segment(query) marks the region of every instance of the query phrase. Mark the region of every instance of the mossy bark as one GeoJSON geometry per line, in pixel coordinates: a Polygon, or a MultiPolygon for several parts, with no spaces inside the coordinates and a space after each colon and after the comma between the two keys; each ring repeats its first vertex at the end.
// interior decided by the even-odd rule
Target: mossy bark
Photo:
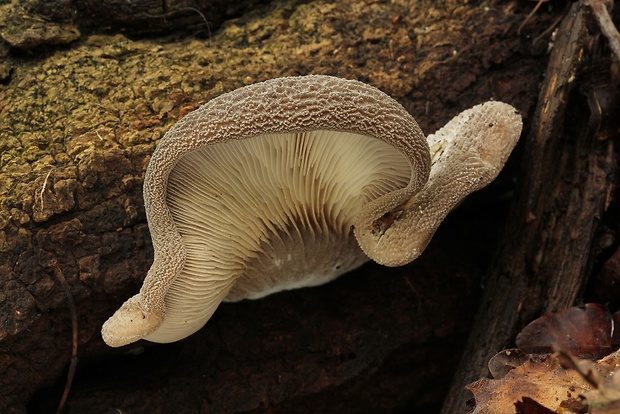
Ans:
{"type": "Polygon", "coordinates": [[[137,291],[153,257],[142,201],[142,179],[149,157],[164,132],[180,117],[215,96],[241,86],[273,77],[317,73],[353,78],[375,85],[397,99],[415,116],[426,133],[434,131],[461,110],[492,98],[517,106],[528,124],[547,58],[545,42],[532,46],[531,38],[544,30],[553,17],[548,11],[536,16],[519,36],[516,28],[526,17],[520,1],[446,1],[338,2],[289,0],[249,8],[240,18],[225,21],[210,36],[193,31],[175,32],[165,37],[134,38],[115,28],[81,26],[79,35],[70,45],[55,49],[39,47],[25,53],[14,46],[5,47],[0,92],[0,395],[0,412],[23,412],[30,400],[31,413],[49,410],[61,396],[58,388],[35,392],[62,382],[71,354],[71,323],[66,297],[55,274],[55,262],[69,284],[77,307],[79,330],[78,376],[67,406],[69,412],[143,411],[206,412],[315,412],[325,406],[384,412],[410,408],[438,407],[475,309],[479,283],[506,211],[505,196],[515,169],[509,168],[496,184],[468,201],[446,222],[422,259],[397,270],[369,265],[329,286],[281,294],[259,301],[224,306],[199,334],[177,345],[150,347],[143,343],[129,349],[146,355],[115,362],[120,353],[103,345],[99,332],[102,323],[127,298],[137,291]],[[129,384],[119,380],[124,362],[135,368],[129,384]]]}

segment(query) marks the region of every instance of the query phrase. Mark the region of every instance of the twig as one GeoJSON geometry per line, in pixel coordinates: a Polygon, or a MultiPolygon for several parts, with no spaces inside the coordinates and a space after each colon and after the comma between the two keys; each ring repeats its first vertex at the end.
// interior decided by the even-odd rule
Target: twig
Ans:
{"type": "Polygon", "coordinates": [[[197,13],[202,19],[205,24],[207,30],[208,40],[208,46],[211,47],[211,42],[212,38],[210,26],[207,19],[203,13],[199,9],[192,7],[183,7],[181,8],[172,10],[161,14],[157,14],[143,13],[145,16],[158,18],[162,17],[165,18],[174,14],[181,12],[187,11],[191,11],[197,13]]]}
{"type": "Polygon", "coordinates": [[[68,283],[59,267],[56,259],[52,259],[51,265],[54,269],[55,275],[63,289],[68,302],[72,325],[72,350],[71,359],[64,391],[57,410],[57,414],[60,414],[63,410],[69,394],[76,371],[78,350],[78,326],[76,306],[68,283]]]}
{"type": "Polygon", "coordinates": [[[39,194],[40,203],[41,207],[41,211],[43,211],[44,207],[43,206],[43,195],[47,187],[49,177],[54,168],[53,168],[49,170],[44,180],[41,190],[39,194]]]}
{"type": "Polygon", "coordinates": [[[610,47],[619,61],[620,59],[620,34],[616,28],[612,20],[608,10],[605,4],[605,0],[585,0],[584,3],[589,6],[592,10],[595,18],[603,35],[608,39],[610,47]]]}
{"type": "Polygon", "coordinates": [[[521,36],[521,32],[524,27],[537,11],[546,0],[539,0],[538,2],[526,18],[521,24],[517,30],[517,35],[521,36]]]}
{"type": "Polygon", "coordinates": [[[543,38],[554,30],[561,22],[566,16],[566,15],[570,9],[570,3],[568,3],[567,6],[560,16],[557,17],[551,25],[540,34],[538,36],[533,39],[532,44],[535,45],[543,38]]]}

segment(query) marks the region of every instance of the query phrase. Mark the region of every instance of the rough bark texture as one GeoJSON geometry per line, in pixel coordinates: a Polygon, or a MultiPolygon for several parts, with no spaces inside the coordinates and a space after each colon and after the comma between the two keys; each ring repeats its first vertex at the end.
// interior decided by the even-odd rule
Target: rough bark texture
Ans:
{"type": "Polygon", "coordinates": [[[240,0],[232,2],[225,0],[172,0],[168,1],[146,0],[12,0],[10,6],[4,7],[3,12],[0,16],[1,38],[14,47],[29,49],[42,45],[65,44],[77,40],[83,32],[89,33],[95,30],[118,31],[135,36],[167,33],[180,28],[191,28],[196,36],[199,32],[209,36],[211,29],[217,28],[227,19],[239,16],[246,10],[267,0],[240,0]]]}
{"type": "MultiPolygon", "coordinates": [[[[526,15],[520,1],[438,2],[432,0],[379,2],[290,0],[260,6],[226,23],[207,40],[186,32],[163,38],[132,40],[113,31],[97,32],[85,25],[69,46],[24,54],[20,45],[0,46],[0,204],[0,412],[51,412],[59,401],[71,352],[71,324],[67,300],[51,264],[57,262],[76,302],[79,328],[78,372],[66,409],[72,413],[209,412],[401,412],[437,411],[475,308],[479,282],[492,252],[497,229],[503,220],[510,169],[499,184],[464,204],[442,228],[423,259],[397,270],[370,265],[327,286],[276,295],[264,300],[223,306],[201,332],[178,345],[152,346],[142,343],[118,351],[104,347],[99,332],[102,322],[127,298],[137,291],[153,257],[142,204],[141,179],[151,153],[164,132],[181,116],[212,97],[245,84],[279,76],[321,73],[366,81],[395,97],[417,118],[426,133],[436,129],[461,110],[491,98],[514,104],[527,118],[534,106],[546,62],[545,41],[533,47],[530,36],[540,33],[554,17],[547,12],[537,15],[519,37],[515,31],[526,15]]],[[[0,16],[12,16],[13,4],[0,5],[0,16]]]]}
{"type": "Polygon", "coordinates": [[[617,62],[607,53],[601,54],[601,40],[596,29],[588,30],[589,9],[579,3],[574,3],[559,29],[541,90],[535,117],[526,139],[518,195],[508,220],[496,259],[489,271],[485,289],[462,360],[442,411],[446,414],[458,412],[472,395],[462,387],[488,374],[487,363],[496,352],[508,347],[520,329],[538,316],[580,303],[590,274],[602,252],[601,230],[606,218],[616,225],[618,216],[609,214],[613,194],[618,184],[618,157],[616,140],[620,121],[617,117],[620,94],[617,62]]]}

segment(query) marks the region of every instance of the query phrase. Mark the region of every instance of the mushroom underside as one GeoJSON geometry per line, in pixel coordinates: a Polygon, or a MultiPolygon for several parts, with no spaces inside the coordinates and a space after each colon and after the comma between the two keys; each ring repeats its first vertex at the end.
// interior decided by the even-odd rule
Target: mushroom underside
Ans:
{"type": "Polygon", "coordinates": [[[171,172],[168,180],[166,202],[186,249],[186,260],[182,270],[176,277],[165,296],[166,316],[157,330],[144,338],[156,342],[170,342],[189,335],[204,326],[222,300],[256,299],[279,291],[323,284],[369,260],[359,247],[352,230],[355,216],[366,203],[393,191],[407,187],[412,177],[412,167],[407,157],[397,149],[380,139],[350,132],[318,131],[266,135],[203,146],[183,156],[171,172]]]}

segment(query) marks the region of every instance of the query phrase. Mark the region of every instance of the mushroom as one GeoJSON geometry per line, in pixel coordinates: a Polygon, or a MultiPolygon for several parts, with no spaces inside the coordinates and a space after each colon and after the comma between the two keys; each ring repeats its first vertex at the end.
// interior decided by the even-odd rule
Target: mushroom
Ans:
{"type": "Polygon", "coordinates": [[[499,102],[488,102],[465,111],[427,139],[411,115],[387,94],[361,82],[319,75],[275,79],[244,87],[217,97],[177,122],[162,139],[149,162],[144,183],[145,209],[156,255],[139,293],[127,300],[102,327],[102,337],[109,346],[121,346],[143,338],[155,342],[172,342],[185,338],[204,326],[221,302],[260,298],[279,291],[323,284],[371,259],[390,267],[408,263],[420,255],[446,214],[469,193],[483,187],[497,176],[521,133],[521,118],[512,106],[499,102]]]}

